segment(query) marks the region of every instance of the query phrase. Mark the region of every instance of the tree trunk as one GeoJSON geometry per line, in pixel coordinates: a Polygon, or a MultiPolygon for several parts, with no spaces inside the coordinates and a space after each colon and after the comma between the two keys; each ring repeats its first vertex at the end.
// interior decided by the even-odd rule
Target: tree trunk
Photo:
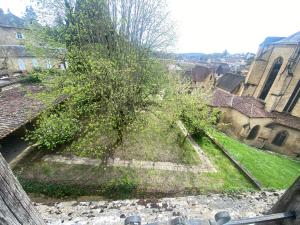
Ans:
{"type": "Polygon", "coordinates": [[[4,158],[0,155],[0,225],[22,225],[20,224],[28,225],[44,225],[45,223],[36,209],[31,202],[29,198],[12,172],[4,158]]]}

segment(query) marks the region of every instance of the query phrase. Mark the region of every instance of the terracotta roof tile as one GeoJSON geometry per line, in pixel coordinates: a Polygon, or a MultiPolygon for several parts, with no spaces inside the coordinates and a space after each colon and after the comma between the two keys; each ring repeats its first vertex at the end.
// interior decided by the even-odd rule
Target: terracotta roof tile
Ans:
{"type": "Polygon", "coordinates": [[[45,106],[39,101],[27,95],[28,91],[32,93],[35,93],[41,90],[41,86],[27,85],[25,86],[17,87],[10,89],[6,91],[0,92],[0,139],[1,139],[28,122],[30,120],[34,118],[45,106]]]}
{"type": "Polygon", "coordinates": [[[299,130],[300,130],[300,118],[298,117],[293,116],[286,113],[274,112],[273,111],[273,116],[277,118],[275,119],[274,123],[277,124],[278,124],[289,127],[299,130]]]}
{"type": "Polygon", "coordinates": [[[252,118],[259,118],[274,117],[274,115],[273,115],[265,110],[264,111],[264,106],[261,102],[256,99],[252,97],[241,96],[237,96],[224,91],[220,89],[216,89],[214,93],[213,94],[211,105],[217,107],[226,107],[233,108],[245,115],[252,118]]]}

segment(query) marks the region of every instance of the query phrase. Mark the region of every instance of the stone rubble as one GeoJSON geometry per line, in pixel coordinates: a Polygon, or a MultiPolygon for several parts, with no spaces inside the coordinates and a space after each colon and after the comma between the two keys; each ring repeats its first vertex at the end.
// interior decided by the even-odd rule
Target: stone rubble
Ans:
{"type": "Polygon", "coordinates": [[[141,215],[143,224],[151,223],[159,221],[164,222],[179,216],[185,216],[190,218],[213,219],[215,214],[220,211],[228,211],[233,219],[244,217],[258,216],[269,210],[285,191],[278,191],[276,192],[263,192],[231,194],[212,194],[196,196],[156,199],[143,199],[111,201],[98,201],[80,202],[76,201],[62,202],[57,202],[50,205],[34,203],[48,224],[55,225],[118,225],[123,225],[126,217],[132,215],[141,215]]]}

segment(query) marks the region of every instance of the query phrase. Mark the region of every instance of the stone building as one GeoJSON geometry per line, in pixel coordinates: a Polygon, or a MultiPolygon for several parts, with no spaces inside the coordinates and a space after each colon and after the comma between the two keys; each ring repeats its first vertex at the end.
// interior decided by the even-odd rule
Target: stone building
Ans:
{"type": "Polygon", "coordinates": [[[191,69],[192,83],[192,88],[213,88],[216,82],[216,80],[211,69],[207,67],[200,65],[196,65],[195,67],[191,69]]]}
{"type": "Polygon", "coordinates": [[[29,30],[26,28],[25,23],[22,19],[14,15],[10,12],[5,14],[1,8],[0,11],[0,78],[6,77],[15,74],[20,74],[31,70],[40,68],[43,69],[49,69],[56,62],[52,59],[46,57],[44,58],[38,58],[25,49],[26,34],[29,30]]]}
{"type": "Polygon", "coordinates": [[[264,149],[269,149],[280,153],[300,157],[300,103],[299,99],[300,95],[300,31],[286,38],[280,37],[268,37],[260,46],[255,59],[246,78],[245,82],[241,90],[241,94],[238,96],[218,90],[214,94],[212,105],[221,107],[224,112],[224,121],[231,124],[226,131],[232,135],[249,144],[264,149]]]}

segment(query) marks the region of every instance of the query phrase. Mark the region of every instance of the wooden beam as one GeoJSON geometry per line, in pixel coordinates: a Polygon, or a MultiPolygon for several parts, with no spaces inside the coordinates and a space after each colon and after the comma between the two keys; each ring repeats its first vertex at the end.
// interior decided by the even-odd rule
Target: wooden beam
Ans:
{"type": "Polygon", "coordinates": [[[25,192],[9,167],[7,163],[0,153],[0,225],[22,225],[45,225],[45,223],[37,210],[33,205],[25,192]]]}
{"type": "Polygon", "coordinates": [[[275,222],[263,223],[260,225],[299,225],[300,223],[300,175],[297,180],[294,183],[283,195],[275,205],[268,212],[268,214],[274,213],[285,212],[295,212],[297,217],[293,220],[286,220],[279,222],[275,222]]]}

